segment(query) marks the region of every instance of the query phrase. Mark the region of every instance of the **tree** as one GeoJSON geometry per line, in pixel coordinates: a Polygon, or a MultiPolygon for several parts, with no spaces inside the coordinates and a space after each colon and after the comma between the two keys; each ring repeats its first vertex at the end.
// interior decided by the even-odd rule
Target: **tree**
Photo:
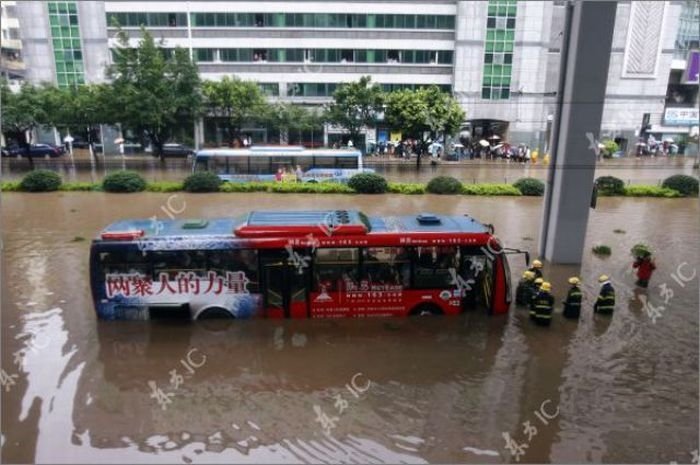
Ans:
{"type": "Polygon", "coordinates": [[[450,95],[442,91],[436,86],[425,88],[400,90],[387,94],[385,118],[388,124],[399,129],[408,136],[417,140],[421,141],[421,147],[417,154],[417,165],[420,165],[421,155],[428,143],[424,138],[424,133],[428,131],[431,139],[435,140],[440,136],[457,132],[466,115],[458,102],[450,95]]]}
{"type": "Polygon", "coordinates": [[[208,115],[218,117],[223,119],[227,135],[230,143],[240,138],[240,132],[244,125],[264,121],[270,118],[270,107],[258,85],[254,82],[241,80],[236,77],[225,76],[221,81],[204,81],[202,88],[204,107],[208,115]]]}
{"type": "Polygon", "coordinates": [[[425,88],[400,90],[387,94],[385,119],[392,126],[400,129],[409,136],[422,141],[424,132],[429,132],[432,139],[439,136],[456,132],[465,118],[465,114],[458,102],[450,95],[442,91],[436,86],[425,88]]]}
{"type": "Polygon", "coordinates": [[[2,132],[7,140],[13,140],[20,147],[24,149],[31,169],[34,169],[33,159],[29,155],[34,129],[47,123],[47,113],[43,103],[43,90],[28,83],[23,84],[19,92],[15,93],[11,91],[5,80],[0,83],[0,98],[2,105],[2,132]]]}
{"type": "Polygon", "coordinates": [[[120,29],[117,34],[118,45],[115,49],[114,63],[108,67],[107,74],[112,80],[110,104],[108,109],[113,119],[140,136],[144,135],[152,145],[156,154],[163,160],[163,144],[173,137],[176,131],[186,128],[192,128],[201,106],[200,82],[197,68],[186,50],[178,47],[170,53],[164,48],[164,42],[156,43],[152,35],[142,27],[140,41],[137,48],[130,48],[127,34],[120,29]]]}
{"type": "MultiPolygon", "coordinates": [[[[268,124],[272,129],[285,133],[288,135],[293,132],[301,132],[314,129],[323,123],[321,116],[312,110],[298,105],[287,103],[278,103],[272,106],[269,113],[268,124]]],[[[287,142],[287,138],[282,142],[287,142]]]]}
{"type": "Polygon", "coordinates": [[[68,132],[75,134],[83,134],[87,142],[91,155],[95,156],[94,144],[98,137],[100,124],[108,124],[114,122],[111,113],[112,88],[107,84],[85,84],[77,87],[65,88],[46,88],[45,103],[49,117],[49,123],[59,129],[64,129],[68,132]]]}
{"type": "Polygon", "coordinates": [[[384,95],[379,85],[371,84],[371,77],[363,76],[357,82],[345,83],[340,85],[333,94],[334,100],[326,112],[325,119],[331,123],[343,127],[348,131],[353,144],[357,145],[361,129],[375,123],[377,116],[382,110],[384,95]]]}

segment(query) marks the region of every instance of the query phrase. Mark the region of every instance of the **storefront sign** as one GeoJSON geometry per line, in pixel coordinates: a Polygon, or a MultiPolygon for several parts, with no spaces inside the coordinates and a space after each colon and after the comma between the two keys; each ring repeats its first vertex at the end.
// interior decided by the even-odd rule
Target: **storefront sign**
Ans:
{"type": "Polygon", "coordinates": [[[664,124],[668,125],[683,126],[696,126],[699,124],[698,120],[700,116],[699,108],[666,108],[664,116],[664,124]]]}

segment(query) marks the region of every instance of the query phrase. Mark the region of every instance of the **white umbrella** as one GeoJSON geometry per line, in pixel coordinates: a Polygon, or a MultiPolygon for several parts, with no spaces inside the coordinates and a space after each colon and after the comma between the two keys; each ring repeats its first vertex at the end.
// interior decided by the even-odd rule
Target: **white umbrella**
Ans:
{"type": "Polygon", "coordinates": [[[490,144],[485,140],[483,139],[479,141],[479,144],[483,147],[488,147],[490,144]]]}
{"type": "Polygon", "coordinates": [[[116,138],[114,141],[115,144],[121,144],[125,142],[125,140],[124,139],[120,137],[121,138],[116,138]]]}
{"type": "Polygon", "coordinates": [[[497,140],[501,139],[501,137],[497,135],[493,135],[488,138],[489,139],[493,140],[497,140]]]}

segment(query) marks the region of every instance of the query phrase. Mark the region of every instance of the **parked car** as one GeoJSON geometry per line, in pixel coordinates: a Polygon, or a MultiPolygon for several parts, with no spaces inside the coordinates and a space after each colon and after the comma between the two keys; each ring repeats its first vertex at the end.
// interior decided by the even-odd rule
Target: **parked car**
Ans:
{"type": "MultiPolygon", "coordinates": [[[[29,157],[43,157],[47,156],[52,157],[59,157],[65,153],[65,147],[51,144],[31,144],[29,151],[29,157]]],[[[7,157],[26,156],[25,148],[14,144],[13,146],[7,147],[2,150],[2,156],[7,157]]]]}
{"type": "MultiPolygon", "coordinates": [[[[163,157],[187,157],[194,154],[195,152],[193,149],[183,144],[175,143],[167,143],[163,145],[163,157]]],[[[151,153],[156,156],[155,150],[151,153]]]]}

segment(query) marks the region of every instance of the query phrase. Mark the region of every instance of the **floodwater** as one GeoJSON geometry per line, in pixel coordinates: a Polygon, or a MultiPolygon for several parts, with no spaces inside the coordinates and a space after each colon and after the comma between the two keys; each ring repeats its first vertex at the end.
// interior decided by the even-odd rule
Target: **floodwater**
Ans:
{"type": "MultiPolygon", "coordinates": [[[[370,157],[365,159],[367,166],[374,169],[391,181],[404,182],[426,182],[438,175],[453,176],[466,183],[488,182],[493,183],[512,183],[522,177],[546,178],[548,165],[541,164],[529,164],[509,163],[502,160],[474,160],[459,162],[442,162],[432,165],[427,157],[423,159],[420,169],[416,169],[415,160],[381,159],[370,157]]],[[[111,171],[122,169],[133,169],[139,171],[148,181],[181,180],[191,173],[192,165],[189,159],[167,159],[164,165],[154,157],[132,156],[123,157],[111,156],[94,163],[84,156],[79,156],[72,160],[67,155],[57,159],[49,160],[39,159],[35,161],[35,166],[56,170],[68,181],[99,181],[111,171]]],[[[605,160],[599,162],[596,168],[596,176],[615,176],[630,184],[659,184],[666,178],[674,174],[685,174],[697,176],[697,170],[692,167],[697,161],[696,157],[687,157],[678,156],[669,158],[665,157],[640,159],[632,158],[605,160]]],[[[2,161],[2,179],[19,179],[29,171],[28,161],[21,159],[7,159],[2,161]]]]}
{"type": "MultiPolygon", "coordinates": [[[[226,324],[180,324],[96,321],[88,290],[88,240],[114,219],[129,217],[163,217],[168,194],[47,193],[43,194],[6,193],[2,199],[2,368],[7,377],[2,398],[2,462],[76,463],[386,462],[390,463],[457,462],[485,463],[544,462],[689,463],[698,447],[698,268],[700,207],[697,199],[641,199],[601,198],[590,219],[583,267],[545,267],[558,302],[565,292],[567,275],[578,274],[584,279],[584,313],[579,323],[556,317],[550,329],[533,326],[522,308],[495,318],[476,312],[454,317],[355,320],[237,321],[226,324]],[[642,239],[658,251],[658,267],[647,294],[634,289],[628,249],[642,239]],[[601,271],[610,274],[618,290],[618,305],[613,317],[593,316],[591,308],[601,271]],[[602,260],[587,252],[598,242],[612,246],[613,256],[602,260]],[[162,406],[151,395],[150,381],[170,395],[162,406]],[[647,299],[661,314],[652,320],[643,305],[647,299]],[[508,437],[522,450],[506,448],[508,437]]],[[[358,208],[375,215],[428,211],[470,215],[493,224],[508,246],[535,250],[541,207],[540,198],[235,194],[177,194],[171,204],[186,205],[182,218],[233,215],[255,208],[358,208]]],[[[514,274],[523,268],[522,258],[511,259],[514,274]]]]}

